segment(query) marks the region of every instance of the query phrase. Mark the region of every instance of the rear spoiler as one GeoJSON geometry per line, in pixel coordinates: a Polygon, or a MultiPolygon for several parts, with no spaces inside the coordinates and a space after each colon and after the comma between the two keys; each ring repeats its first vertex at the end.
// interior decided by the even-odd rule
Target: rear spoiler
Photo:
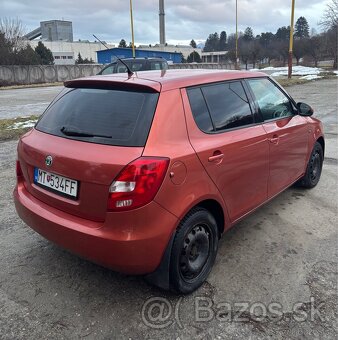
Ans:
{"type": "Polygon", "coordinates": [[[127,78],[129,77],[121,75],[122,76],[96,76],[84,78],[80,78],[63,82],[64,86],[68,88],[97,88],[101,89],[130,90],[139,90],[143,92],[160,92],[162,85],[158,82],[135,77],[127,78]]]}

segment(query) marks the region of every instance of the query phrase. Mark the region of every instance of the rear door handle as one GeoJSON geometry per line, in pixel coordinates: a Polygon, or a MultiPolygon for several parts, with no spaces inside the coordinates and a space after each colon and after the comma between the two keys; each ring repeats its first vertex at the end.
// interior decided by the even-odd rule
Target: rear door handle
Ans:
{"type": "Polygon", "coordinates": [[[221,162],[224,157],[224,154],[222,153],[218,154],[214,154],[214,155],[209,157],[208,160],[210,162],[221,162]]]}
{"type": "Polygon", "coordinates": [[[274,144],[278,144],[279,140],[279,136],[277,135],[273,135],[272,138],[269,139],[270,142],[274,144]]]}

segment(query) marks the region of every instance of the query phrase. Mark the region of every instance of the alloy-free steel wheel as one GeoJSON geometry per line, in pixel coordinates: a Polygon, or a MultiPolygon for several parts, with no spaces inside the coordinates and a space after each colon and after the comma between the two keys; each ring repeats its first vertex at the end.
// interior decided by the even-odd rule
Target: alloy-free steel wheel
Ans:
{"type": "Polygon", "coordinates": [[[195,208],[187,214],[177,229],[172,249],[170,265],[170,282],[173,289],[177,292],[185,294],[192,292],[198,288],[206,279],[212,268],[216,255],[218,247],[218,230],[216,221],[210,212],[203,208],[195,208]]]}
{"type": "Polygon", "coordinates": [[[306,172],[304,176],[299,182],[300,186],[307,188],[311,188],[315,187],[318,183],[319,182],[322,170],[323,160],[323,151],[322,147],[320,143],[316,142],[313,149],[308,163],[306,172]]]}

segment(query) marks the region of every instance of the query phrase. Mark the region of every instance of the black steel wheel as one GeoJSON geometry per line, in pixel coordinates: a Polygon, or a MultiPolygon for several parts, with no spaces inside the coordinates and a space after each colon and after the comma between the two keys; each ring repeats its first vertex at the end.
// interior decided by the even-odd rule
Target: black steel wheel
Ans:
{"type": "Polygon", "coordinates": [[[187,235],[182,246],[182,248],[179,261],[180,261],[180,273],[183,279],[188,281],[193,280],[198,276],[206,262],[208,258],[210,249],[210,231],[207,225],[198,224],[193,227],[187,235]]]}
{"type": "Polygon", "coordinates": [[[170,279],[171,287],[177,292],[185,294],[190,293],[197,289],[206,279],[210,272],[216,256],[218,247],[218,230],[216,221],[210,212],[202,208],[194,208],[182,221],[176,232],[171,254],[170,269],[170,279]]]}
{"type": "Polygon", "coordinates": [[[323,149],[320,143],[316,142],[312,151],[307,167],[306,172],[304,176],[299,182],[300,186],[307,188],[311,188],[315,187],[318,183],[320,179],[322,171],[323,159],[323,149]]]}

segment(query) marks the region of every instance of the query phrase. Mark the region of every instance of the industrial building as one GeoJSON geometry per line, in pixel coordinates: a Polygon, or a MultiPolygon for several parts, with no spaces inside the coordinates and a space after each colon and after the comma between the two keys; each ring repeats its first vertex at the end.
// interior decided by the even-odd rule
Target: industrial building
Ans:
{"type": "MultiPolygon", "coordinates": [[[[48,21],[44,21],[40,22],[40,27],[27,34],[25,37],[33,49],[37,46],[39,41],[42,41],[45,46],[50,49],[53,55],[55,64],[60,65],[75,64],[75,61],[80,53],[83,59],[87,58],[89,60],[91,59],[95,62],[97,62],[97,51],[102,50],[107,48],[100,42],[78,41],[73,42],[73,31],[72,22],[59,20],[52,20],[48,21]],[[40,40],[33,40],[39,37],[40,37],[40,40]]],[[[116,45],[108,45],[108,47],[112,48],[116,45]]]]}
{"type": "MultiPolygon", "coordinates": [[[[74,64],[80,52],[82,59],[92,60],[96,63],[106,64],[111,62],[115,55],[122,58],[132,57],[132,49],[115,48],[115,45],[98,42],[80,41],[73,41],[73,27],[71,21],[58,20],[40,21],[40,26],[25,36],[32,48],[36,47],[41,40],[45,46],[50,49],[53,55],[55,65],[61,65],[74,64]],[[106,45],[109,49],[106,51],[106,45]]],[[[160,44],[153,46],[147,45],[143,45],[136,49],[136,57],[161,57],[172,63],[181,63],[181,53],[185,59],[194,51],[201,55],[202,50],[198,48],[192,48],[191,46],[169,45],[166,42],[165,27],[165,21],[164,0],[159,0],[159,32],[160,44]]]]}
{"type": "MultiPolygon", "coordinates": [[[[98,63],[103,64],[107,64],[112,62],[116,57],[121,58],[132,58],[133,56],[131,48],[114,48],[98,51],[97,52],[97,57],[98,63]]],[[[155,51],[149,50],[135,49],[135,57],[141,57],[145,58],[158,57],[166,59],[170,64],[170,62],[175,63],[181,63],[181,53],[177,52],[155,51]]]]}
{"type": "MultiPolygon", "coordinates": [[[[45,46],[51,50],[54,58],[54,62],[56,65],[75,64],[75,60],[77,59],[79,52],[83,58],[92,59],[97,64],[97,51],[101,50],[105,50],[106,48],[103,44],[99,42],[79,41],[74,42],[58,41],[42,41],[45,46]]],[[[33,40],[29,42],[32,48],[35,48],[40,40],[33,40]]],[[[116,46],[114,45],[106,44],[108,47],[113,48],[116,46]]]]}
{"type": "Polygon", "coordinates": [[[32,31],[24,36],[28,40],[32,40],[41,37],[41,40],[46,41],[62,41],[73,42],[73,35],[72,22],[68,21],[60,20],[51,20],[49,21],[44,21],[40,22],[40,27],[32,31]]]}

